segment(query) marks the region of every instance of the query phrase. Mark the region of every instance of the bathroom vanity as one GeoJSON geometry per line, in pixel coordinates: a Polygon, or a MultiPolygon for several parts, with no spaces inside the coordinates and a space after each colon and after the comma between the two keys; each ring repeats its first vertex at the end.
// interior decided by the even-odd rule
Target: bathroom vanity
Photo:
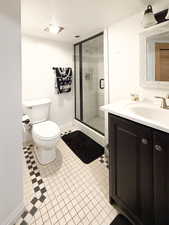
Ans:
{"type": "Polygon", "coordinates": [[[165,110],[149,104],[137,103],[124,103],[106,106],[102,108],[109,113],[109,141],[110,163],[110,201],[113,205],[114,201],[120,210],[130,218],[137,225],[169,225],[169,121],[169,110],[165,110]]]}

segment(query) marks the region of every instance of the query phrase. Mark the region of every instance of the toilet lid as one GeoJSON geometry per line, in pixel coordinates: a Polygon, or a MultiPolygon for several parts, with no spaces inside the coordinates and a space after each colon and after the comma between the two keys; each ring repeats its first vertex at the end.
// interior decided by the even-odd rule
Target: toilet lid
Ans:
{"type": "Polygon", "coordinates": [[[39,123],[33,125],[33,133],[37,136],[42,139],[49,139],[57,137],[60,135],[60,130],[57,124],[51,121],[47,121],[39,123]]]}

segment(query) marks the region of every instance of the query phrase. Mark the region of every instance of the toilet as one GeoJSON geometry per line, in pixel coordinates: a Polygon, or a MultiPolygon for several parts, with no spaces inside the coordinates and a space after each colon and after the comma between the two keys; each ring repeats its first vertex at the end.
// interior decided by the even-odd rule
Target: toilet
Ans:
{"type": "Polygon", "coordinates": [[[35,153],[40,164],[45,165],[55,160],[56,158],[56,152],[57,150],[56,145],[60,138],[60,130],[58,125],[54,122],[48,120],[49,112],[51,103],[50,99],[46,98],[42,98],[44,99],[32,100],[24,101],[23,106],[24,113],[28,115],[32,124],[32,136],[35,146],[35,153]]]}

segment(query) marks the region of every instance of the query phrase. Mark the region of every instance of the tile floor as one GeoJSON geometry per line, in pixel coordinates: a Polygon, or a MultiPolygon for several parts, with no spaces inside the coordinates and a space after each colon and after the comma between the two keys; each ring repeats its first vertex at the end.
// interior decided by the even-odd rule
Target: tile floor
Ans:
{"type": "MultiPolygon", "coordinates": [[[[109,225],[118,213],[108,202],[108,170],[103,163],[102,165],[98,159],[89,164],[84,164],[69,148],[62,140],[59,141],[57,152],[57,160],[46,166],[42,166],[38,163],[34,154],[33,146],[30,150],[30,155],[33,153],[32,161],[35,159],[40,178],[44,184],[46,191],[44,194],[45,198],[43,202],[39,202],[36,206],[37,210],[32,210],[33,213],[29,214],[24,222],[22,217],[15,225],[23,225],[27,224],[34,225],[90,225],[109,225]]],[[[31,165],[28,169],[24,159],[24,199],[26,211],[30,212],[33,201],[31,200],[39,197],[35,191],[36,188],[30,175],[31,165]]]]}

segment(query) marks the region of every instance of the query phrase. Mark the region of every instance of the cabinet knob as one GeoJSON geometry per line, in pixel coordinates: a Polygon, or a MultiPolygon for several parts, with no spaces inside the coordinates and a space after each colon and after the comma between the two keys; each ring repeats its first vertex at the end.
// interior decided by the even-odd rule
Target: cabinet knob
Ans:
{"type": "Polygon", "coordinates": [[[162,152],[160,151],[162,151],[162,147],[159,145],[155,145],[154,147],[156,151],[162,152]]]}
{"type": "Polygon", "coordinates": [[[148,140],[146,138],[142,138],[141,142],[143,143],[141,144],[147,145],[148,144],[148,140]]]}

